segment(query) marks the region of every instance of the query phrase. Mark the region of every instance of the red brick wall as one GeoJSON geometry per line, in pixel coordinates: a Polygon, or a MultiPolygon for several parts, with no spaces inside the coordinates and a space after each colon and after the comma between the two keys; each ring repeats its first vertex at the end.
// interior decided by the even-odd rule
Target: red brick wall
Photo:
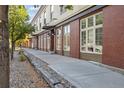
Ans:
{"type": "Polygon", "coordinates": [[[104,28],[103,26],[104,31],[102,32],[104,32],[103,41],[103,54],[102,61],[105,65],[106,64],[114,66],[121,68],[124,68],[124,6],[107,6],[109,7],[105,7],[103,10],[104,18],[104,28]]]}
{"type": "Polygon", "coordinates": [[[76,20],[70,23],[70,56],[72,57],[79,58],[80,54],[80,51],[79,53],[80,49],[80,32],[79,28],[80,24],[79,23],[79,19],[76,20]]]}

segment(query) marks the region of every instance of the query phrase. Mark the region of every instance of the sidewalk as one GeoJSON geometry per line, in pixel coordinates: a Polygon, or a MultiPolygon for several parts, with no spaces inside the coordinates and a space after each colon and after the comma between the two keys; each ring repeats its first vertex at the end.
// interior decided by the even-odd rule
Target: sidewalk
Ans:
{"type": "Polygon", "coordinates": [[[49,54],[49,53],[38,50],[30,49],[25,49],[27,48],[23,49],[30,54],[31,54],[38,58],[47,63],[49,67],[55,71],[61,76],[65,79],[67,80],[77,87],[88,88],[113,88],[115,87],[120,88],[118,87],[123,88],[124,86],[124,75],[121,74],[113,71],[109,69],[93,64],[84,60],[77,59],[69,57],[62,56],[55,54],[49,54]]]}

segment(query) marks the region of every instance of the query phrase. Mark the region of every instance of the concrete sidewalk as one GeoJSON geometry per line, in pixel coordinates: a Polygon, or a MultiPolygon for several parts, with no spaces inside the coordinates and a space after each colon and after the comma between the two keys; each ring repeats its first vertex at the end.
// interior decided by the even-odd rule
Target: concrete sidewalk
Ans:
{"type": "Polygon", "coordinates": [[[115,87],[120,88],[118,87],[123,88],[124,86],[124,75],[121,74],[113,71],[109,69],[93,64],[87,61],[73,58],[69,57],[62,56],[55,54],[49,54],[49,53],[38,50],[30,49],[25,49],[27,48],[23,49],[30,54],[31,54],[36,57],[47,63],[49,67],[55,71],[61,76],[65,79],[67,80],[77,87],[88,88],[113,88],[115,87]]]}

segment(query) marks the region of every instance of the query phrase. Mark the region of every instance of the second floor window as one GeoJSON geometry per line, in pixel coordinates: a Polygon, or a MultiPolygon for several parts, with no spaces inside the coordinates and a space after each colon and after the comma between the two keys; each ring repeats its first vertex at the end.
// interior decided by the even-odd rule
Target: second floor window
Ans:
{"type": "Polygon", "coordinates": [[[64,51],[70,51],[70,25],[69,24],[65,26],[64,25],[63,31],[64,29],[63,36],[63,45],[64,51]]]}
{"type": "Polygon", "coordinates": [[[60,15],[61,15],[66,12],[65,5],[60,5],[60,15]]]}
{"type": "Polygon", "coordinates": [[[53,17],[54,7],[54,5],[51,5],[50,8],[50,19],[52,22],[53,17]]]}
{"type": "Polygon", "coordinates": [[[46,24],[46,10],[44,13],[44,24],[46,24]]]}

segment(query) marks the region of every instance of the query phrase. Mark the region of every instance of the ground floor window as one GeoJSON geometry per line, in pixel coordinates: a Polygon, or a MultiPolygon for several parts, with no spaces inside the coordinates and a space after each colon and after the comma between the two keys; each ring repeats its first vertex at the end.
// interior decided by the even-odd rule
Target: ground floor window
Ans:
{"type": "Polygon", "coordinates": [[[44,49],[47,49],[46,43],[47,45],[46,41],[47,39],[46,38],[46,34],[44,34],[44,49]]]}
{"type": "Polygon", "coordinates": [[[62,32],[60,28],[59,27],[56,31],[56,50],[61,50],[62,48],[61,49],[62,43],[62,32]]]}
{"type": "Polygon", "coordinates": [[[86,18],[83,18],[80,22],[80,30],[81,28],[80,33],[80,50],[81,52],[94,53],[102,53],[102,43],[103,27],[103,15],[102,13],[99,13],[95,14],[86,18]]]}
{"type": "Polygon", "coordinates": [[[51,36],[47,35],[47,50],[50,50],[50,37],[51,36]]]}
{"type": "Polygon", "coordinates": [[[63,32],[64,30],[63,39],[63,45],[64,51],[70,51],[70,25],[66,25],[65,27],[64,25],[63,32]]]}
{"type": "Polygon", "coordinates": [[[38,49],[40,49],[40,41],[41,43],[40,39],[41,39],[39,35],[38,37],[38,49]]]}

